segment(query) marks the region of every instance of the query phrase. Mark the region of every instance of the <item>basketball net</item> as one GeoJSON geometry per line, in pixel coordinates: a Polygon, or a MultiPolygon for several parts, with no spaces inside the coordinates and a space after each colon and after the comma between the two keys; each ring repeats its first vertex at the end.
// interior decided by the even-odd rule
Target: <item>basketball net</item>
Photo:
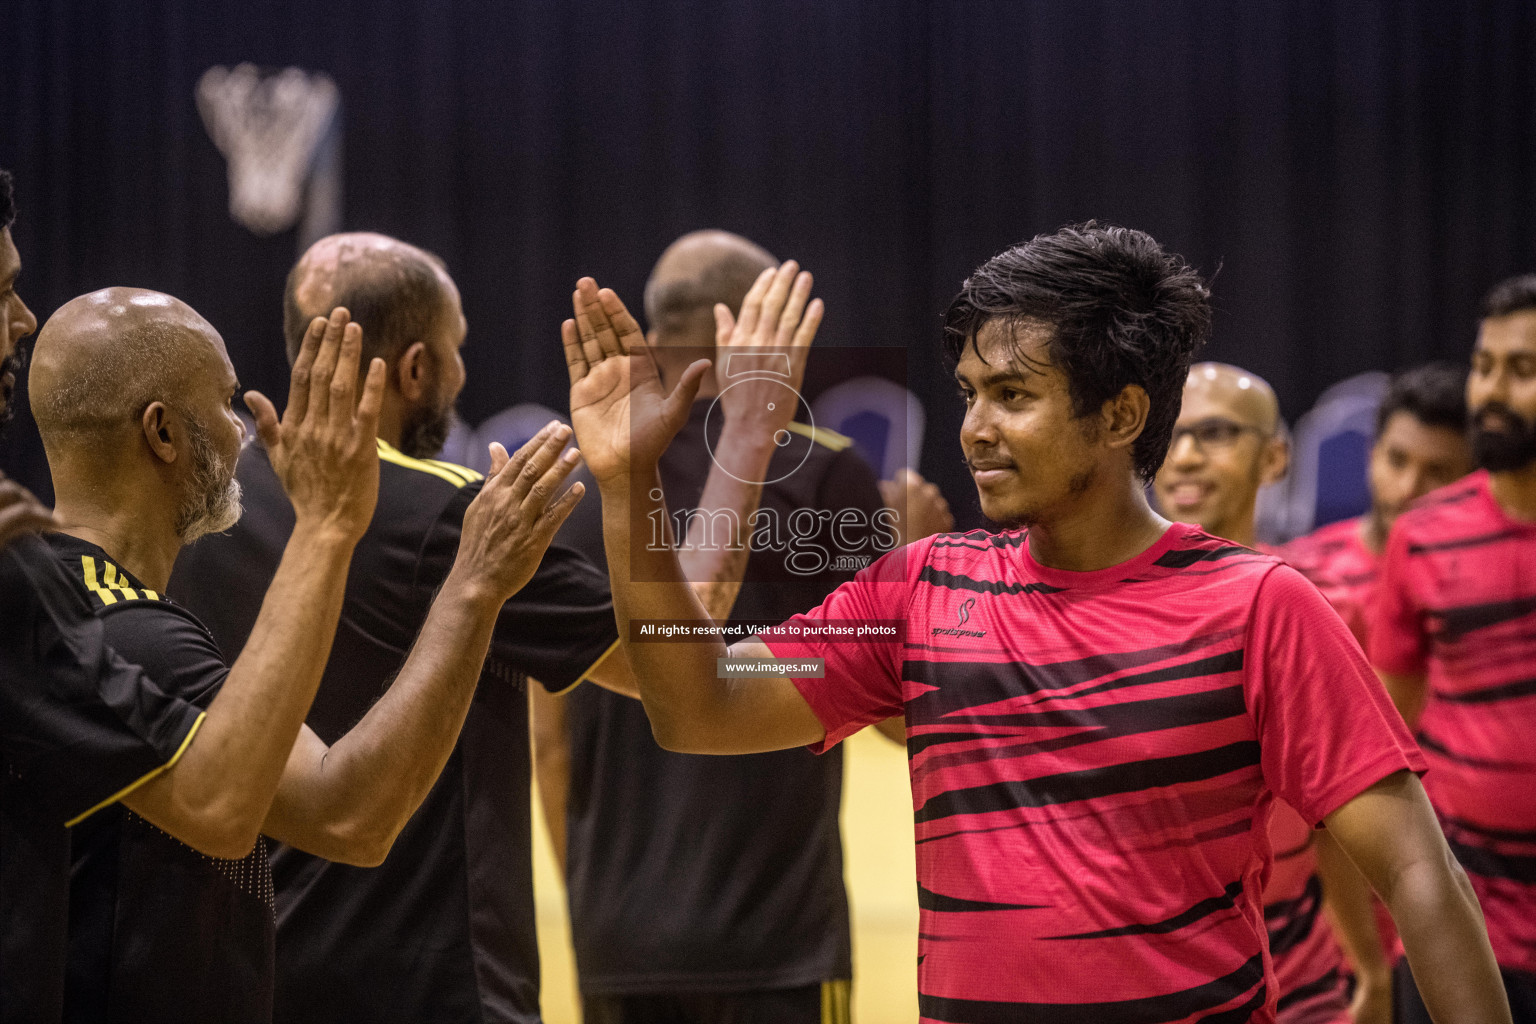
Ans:
{"type": "Polygon", "coordinates": [[[299,240],[301,252],[314,240],[340,228],[340,91],[329,76],[290,67],[267,75],[248,62],[231,69],[216,65],[205,72],[196,87],[197,105],[206,130],[227,161],[231,217],[257,235],[268,236],[288,230],[305,214],[299,240]]]}

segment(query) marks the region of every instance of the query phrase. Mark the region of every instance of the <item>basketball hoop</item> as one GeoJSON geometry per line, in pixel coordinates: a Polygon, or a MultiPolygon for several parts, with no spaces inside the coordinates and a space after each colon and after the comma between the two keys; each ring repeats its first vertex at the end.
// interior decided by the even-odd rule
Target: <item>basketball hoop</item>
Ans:
{"type": "Polygon", "coordinates": [[[290,67],[267,75],[248,62],[231,69],[216,65],[205,72],[196,87],[197,106],[208,133],[227,161],[231,217],[257,235],[268,236],[288,230],[305,214],[299,241],[301,250],[315,239],[340,228],[340,92],[330,76],[290,67]]]}

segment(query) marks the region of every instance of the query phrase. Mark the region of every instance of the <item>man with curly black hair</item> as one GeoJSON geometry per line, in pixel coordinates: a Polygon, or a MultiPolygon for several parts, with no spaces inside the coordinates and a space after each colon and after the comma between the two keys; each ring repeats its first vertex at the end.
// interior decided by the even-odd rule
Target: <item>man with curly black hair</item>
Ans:
{"type": "Polygon", "coordinates": [[[1273,1021],[1277,999],[1260,900],[1271,857],[1264,829],[1277,797],[1331,830],[1395,913],[1427,1002],[1443,1020],[1509,1021],[1483,921],[1417,781],[1424,762],[1346,628],[1312,586],[1278,560],[1162,518],[1148,506],[1144,486],[1164,460],[1192,359],[1210,328],[1209,292],[1197,273],[1145,233],[1088,223],[1040,236],[989,259],[966,282],[946,315],[946,345],[967,410],[959,439],[987,517],[1017,528],[936,536],[891,553],[833,592],[819,608],[738,644],[644,642],[646,620],[705,620],[670,547],[647,544],[645,530],[661,507],[656,459],[683,422],[704,365],[692,366],[669,396],[648,369],[643,336],[617,297],[584,278],[562,337],[571,374],[573,424],[601,493],[615,607],[658,742],[700,754],[746,752],[805,744],[823,751],[868,723],[904,712],[909,734],[920,907],[919,1002],[924,1021],[1273,1021]]]}

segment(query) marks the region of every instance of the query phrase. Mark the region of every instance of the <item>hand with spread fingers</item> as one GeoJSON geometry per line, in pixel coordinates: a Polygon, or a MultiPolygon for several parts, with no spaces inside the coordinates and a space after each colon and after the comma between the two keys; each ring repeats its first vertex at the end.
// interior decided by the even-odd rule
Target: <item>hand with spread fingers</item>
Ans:
{"type": "Polygon", "coordinates": [[[898,546],[903,546],[939,533],[949,532],[954,526],[954,519],[946,500],[936,486],[911,469],[903,468],[897,472],[892,480],[880,481],[879,486],[884,504],[897,513],[898,546]]]}
{"type": "Polygon", "coordinates": [[[574,448],[561,453],[572,432],[565,424],[551,422],[510,457],[500,444],[490,445],[492,466],[483,488],[466,510],[460,543],[452,574],[498,607],[531,580],[556,532],[582,497],[584,486],[579,482],[559,494],[561,484],[580,461],[580,452],[574,448]]]}
{"type": "Polygon", "coordinates": [[[270,400],[255,391],[246,394],[246,402],[257,422],[257,432],[295,510],[297,523],[328,527],[355,541],[365,532],[374,512],[378,488],[377,424],[383,396],[385,363],[376,357],[370,363],[360,402],[356,397],[363,335],[344,307],[336,307],[328,318],[316,317],[308,329],[292,371],[289,400],[280,421],[270,400]]]}
{"type": "Polygon", "coordinates": [[[19,484],[7,478],[0,472],[0,551],[21,535],[56,528],[56,523],[51,512],[33,495],[19,484]]]}
{"type": "Polygon", "coordinates": [[[667,394],[638,324],[612,290],[599,288],[592,278],[581,278],[572,299],[576,318],[562,323],[562,339],[571,382],[570,400],[572,423],[588,469],[601,486],[628,477],[633,471],[650,471],[685,422],[709,360],[698,360],[688,367],[671,393],[667,394]]]}
{"type": "Polygon", "coordinates": [[[814,278],[791,259],[777,268],[764,269],[744,299],[737,318],[724,303],[715,305],[717,373],[721,389],[719,403],[729,425],[762,433],[762,440],[770,440],[794,419],[810,347],[824,314],[824,305],[820,299],[809,301],[814,278]]]}

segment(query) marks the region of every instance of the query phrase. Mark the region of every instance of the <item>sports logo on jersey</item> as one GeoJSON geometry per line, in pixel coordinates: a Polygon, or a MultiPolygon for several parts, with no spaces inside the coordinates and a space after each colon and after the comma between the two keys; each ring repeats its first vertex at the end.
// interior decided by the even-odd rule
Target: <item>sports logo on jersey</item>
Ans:
{"type": "Polygon", "coordinates": [[[987,630],[981,630],[961,628],[970,620],[970,613],[976,602],[976,598],[968,597],[958,605],[956,617],[957,621],[956,626],[948,628],[938,627],[933,627],[931,635],[962,636],[980,638],[986,635],[987,630]]]}

